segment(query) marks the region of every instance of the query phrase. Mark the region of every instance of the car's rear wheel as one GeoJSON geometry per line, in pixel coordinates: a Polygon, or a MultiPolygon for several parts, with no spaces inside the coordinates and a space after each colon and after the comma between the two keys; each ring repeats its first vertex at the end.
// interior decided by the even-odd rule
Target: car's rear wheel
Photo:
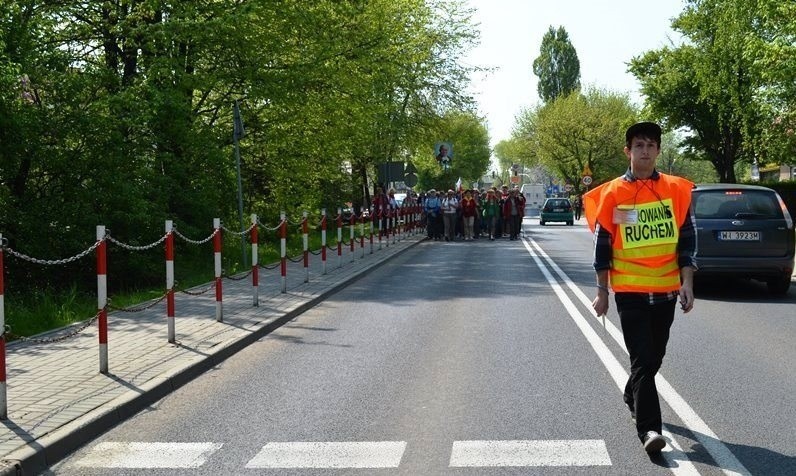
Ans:
{"type": "Polygon", "coordinates": [[[573,221],[568,221],[567,224],[569,226],[573,226],[573,221]]]}
{"type": "Polygon", "coordinates": [[[791,282],[790,276],[768,280],[766,284],[770,293],[776,295],[783,295],[787,293],[789,289],[791,282]]]}
{"type": "Polygon", "coordinates": [[[544,220],[540,220],[540,225],[543,226],[545,225],[545,221],[544,220]]]}

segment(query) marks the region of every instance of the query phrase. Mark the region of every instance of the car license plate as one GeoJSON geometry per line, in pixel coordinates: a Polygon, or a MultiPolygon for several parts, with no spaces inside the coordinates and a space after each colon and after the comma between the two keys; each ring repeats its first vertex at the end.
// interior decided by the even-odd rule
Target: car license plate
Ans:
{"type": "Polygon", "coordinates": [[[760,236],[758,231],[721,231],[719,234],[719,239],[722,241],[760,241],[760,236]]]}
{"type": "Polygon", "coordinates": [[[553,212],[558,213],[560,213],[566,211],[562,208],[555,208],[554,207],[553,212]]]}

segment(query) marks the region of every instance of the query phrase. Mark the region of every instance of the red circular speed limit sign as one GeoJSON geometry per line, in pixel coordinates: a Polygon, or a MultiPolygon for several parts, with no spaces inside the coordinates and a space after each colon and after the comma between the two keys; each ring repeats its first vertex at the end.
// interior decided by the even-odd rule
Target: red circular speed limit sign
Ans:
{"type": "Polygon", "coordinates": [[[592,177],[588,175],[582,177],[582,183],[587,186],[591,184],[592,182],[592,177]]]}

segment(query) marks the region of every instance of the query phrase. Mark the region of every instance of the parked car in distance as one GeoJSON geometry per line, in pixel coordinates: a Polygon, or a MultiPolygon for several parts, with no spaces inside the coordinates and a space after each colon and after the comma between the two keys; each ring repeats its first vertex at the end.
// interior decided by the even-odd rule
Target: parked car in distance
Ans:
{"type": "Polygon", "coordinates": [[[794,253],[796,237],[793,220],[780,196],[772,189],[760,186],[732,184],[699,184],[692,191],[692,204],[695,216],[698,242],[697,259],[697,276],[729,276],[753,279],[765,282],[770,292],[779,296],[788,292],[794,267],[794,253]]]}
{"type": "Polygon", "coordinates": [[[568,225],[573,225],[574,221],[574,214],[570,200],[567,198],[547,198],[542,207],[540,215],[540,226],[550,222],[564,222],[568,225]]]}

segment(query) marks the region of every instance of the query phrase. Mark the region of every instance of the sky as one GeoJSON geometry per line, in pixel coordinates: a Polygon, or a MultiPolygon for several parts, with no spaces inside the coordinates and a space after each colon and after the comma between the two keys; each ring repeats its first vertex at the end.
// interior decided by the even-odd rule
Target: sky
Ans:
{"type": "Polygon", "coordinates": [[[670,28],[671,20],[682,11],[685,0],[469,0],[470,6],[476,9],[473,21],[480,25],[481,36],[480,45],[472,50],[465,60],[468,64],[496,68],[493,73],[473,75],[471,89],[479,105],[479,112],[486,117],[492,146],[503,140],[510,138],[515,116],[523,110],[540,102],[537,90],[537,79],[532,70],[532,63],[539,54],[542,38],[549,28],[563,26],[579,57],[582,86],[591,85],[614,91],[627,93],[634,102],[641,106],[640,87],[634,76],[627,72],[627,62],[646,51],[660,48],[678,40],[679,36],[670,28]]]}

